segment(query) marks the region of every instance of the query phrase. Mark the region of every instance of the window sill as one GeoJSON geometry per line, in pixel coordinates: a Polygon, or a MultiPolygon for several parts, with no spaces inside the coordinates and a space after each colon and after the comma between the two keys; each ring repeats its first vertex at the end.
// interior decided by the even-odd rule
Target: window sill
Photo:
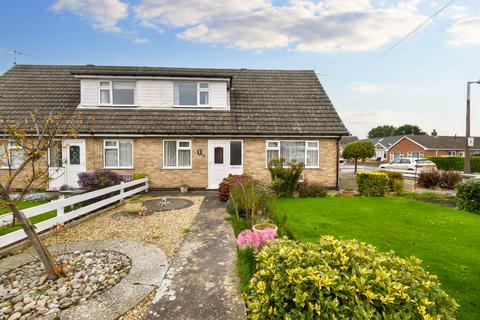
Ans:
{"type": "Polygon", "coordinates": [[[98,107],[127,107],[136,108],[140,106],[138,104],[130,105],[122,105],[106,104],[99,104],[98,107]]]}
{"type": "Polygon", "coordinates": [[[108,167],[104,166],[103,169],[134,169],[134,168],[133,166],[129,167],[110,167],[110,166],[108,167]]]}
{"type": "Polygon", "coordinates": [[[173,108],[197,108],[206,109],[210,109],[213,107],[209,105],[174,105],[173,108]]]}
{"type": "Polygon", "coordinates": [[[192,166],[186,167],[167,167],[163,166],[162,169],[169,170],[188,170],[192,169],[192,166]]]}

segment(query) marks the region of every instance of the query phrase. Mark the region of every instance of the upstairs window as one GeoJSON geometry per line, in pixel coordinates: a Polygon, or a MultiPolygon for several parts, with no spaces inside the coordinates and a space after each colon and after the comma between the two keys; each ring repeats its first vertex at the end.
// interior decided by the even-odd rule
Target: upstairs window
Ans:
{"type": "Polygon", "coordinates": [[[136,104],[136,81],[99,81],[99,101],[100,105],[112,105],[127,106],[136,104]]]}
{"type": "Polygon", "coordinates": [[[209,98],[210,90],[210,86],[208,82],[175,82],[174,87],[174,95],[175,99],[174,104],[177,106],[209,106],[210,102],[210,96],[209,98]]]}

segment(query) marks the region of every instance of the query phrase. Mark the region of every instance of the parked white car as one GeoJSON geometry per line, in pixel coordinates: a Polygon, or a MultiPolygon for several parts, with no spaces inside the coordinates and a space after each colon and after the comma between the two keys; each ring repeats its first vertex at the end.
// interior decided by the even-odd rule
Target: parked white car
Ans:
{"type": "Polygon", "coordinates": [[[380,171],[397,171],[395,170],[404,171],[426,171],[431,170],[437,168],[435,164],[430,160],[423,158],[414,159],[410,158],[400,158],[392,161],[386,164],[383,164],[379,166],[380,171]]]}

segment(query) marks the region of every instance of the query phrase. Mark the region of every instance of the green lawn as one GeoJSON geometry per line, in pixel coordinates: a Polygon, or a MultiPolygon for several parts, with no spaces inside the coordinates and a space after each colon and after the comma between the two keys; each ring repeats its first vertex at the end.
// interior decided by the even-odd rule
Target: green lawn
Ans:
{"type": "MultiPolygon", "coordinates": [[[[56,216],[56,211],[50,211],[34,217],[30,218],[31,223],[37,223],[51,218],[56,216]]],[[[23,201],[18,204],[19,209],[24,209],[40,205],[49,202],[47,201],[39,201],[27,202],[23,201]]],[[[12,227],[8,226],[2,226],[4,227],[0,227],[0,236],[17,230],[21,228],[20,226],[16,226],[12,227]]],[[[0,208],[0,215],[2,215],[10,212],[10,210],[6,208],[0,208]]]]}
{"type": "Polygon", "coordinates": [[[443,289],[461,305],[460,319],[478,319],[480,311],[480,216],[442,206],[405,198],[334,197],[334,198],[298,199],[280,199],[276,202],[279,210],[288,214],[287,227],[294,239],[306,241],[315,241],[322,235],[331,235],[345,239],[356,239],[372,244],[385,251],[394,250],[399,256],[406,257],[413,255],[423,260],[423,266],[432,273],[440,277],[443,289]]]}

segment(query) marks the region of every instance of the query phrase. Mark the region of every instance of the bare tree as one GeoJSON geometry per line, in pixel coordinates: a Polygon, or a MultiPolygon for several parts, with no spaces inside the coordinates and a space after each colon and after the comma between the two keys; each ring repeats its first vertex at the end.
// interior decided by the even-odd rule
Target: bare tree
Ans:
{"type": "MultiPolygon", "coordinates": [[[[40,239],[33,224],[28,220],[18,206],[28,192],[46,186],[50,180],[47,159],[47,154],[51,148],[62,148],[62,139],[77,137],[78,131],[82,124],[80,118],[71,116],[65,108],[57,112],[44,114],[32,110],[26,118],[16,120],[0,118],[0,127],[3,131],[0,137],[0,142],[3,146],[0,150],[0,166],[8,169],[7,177],[0,180],[0,207],[6,207],[11,210],[15,221],[21,226],[46,270],[49,279],[55,279],[63,274],[63,270],[40,239]],[[18,196],[13,197],[11,191],[15,184],[21,185],[21,191],[18,196]]],[[[54,158],[49,160],[56,161],[54,158]]]]}

